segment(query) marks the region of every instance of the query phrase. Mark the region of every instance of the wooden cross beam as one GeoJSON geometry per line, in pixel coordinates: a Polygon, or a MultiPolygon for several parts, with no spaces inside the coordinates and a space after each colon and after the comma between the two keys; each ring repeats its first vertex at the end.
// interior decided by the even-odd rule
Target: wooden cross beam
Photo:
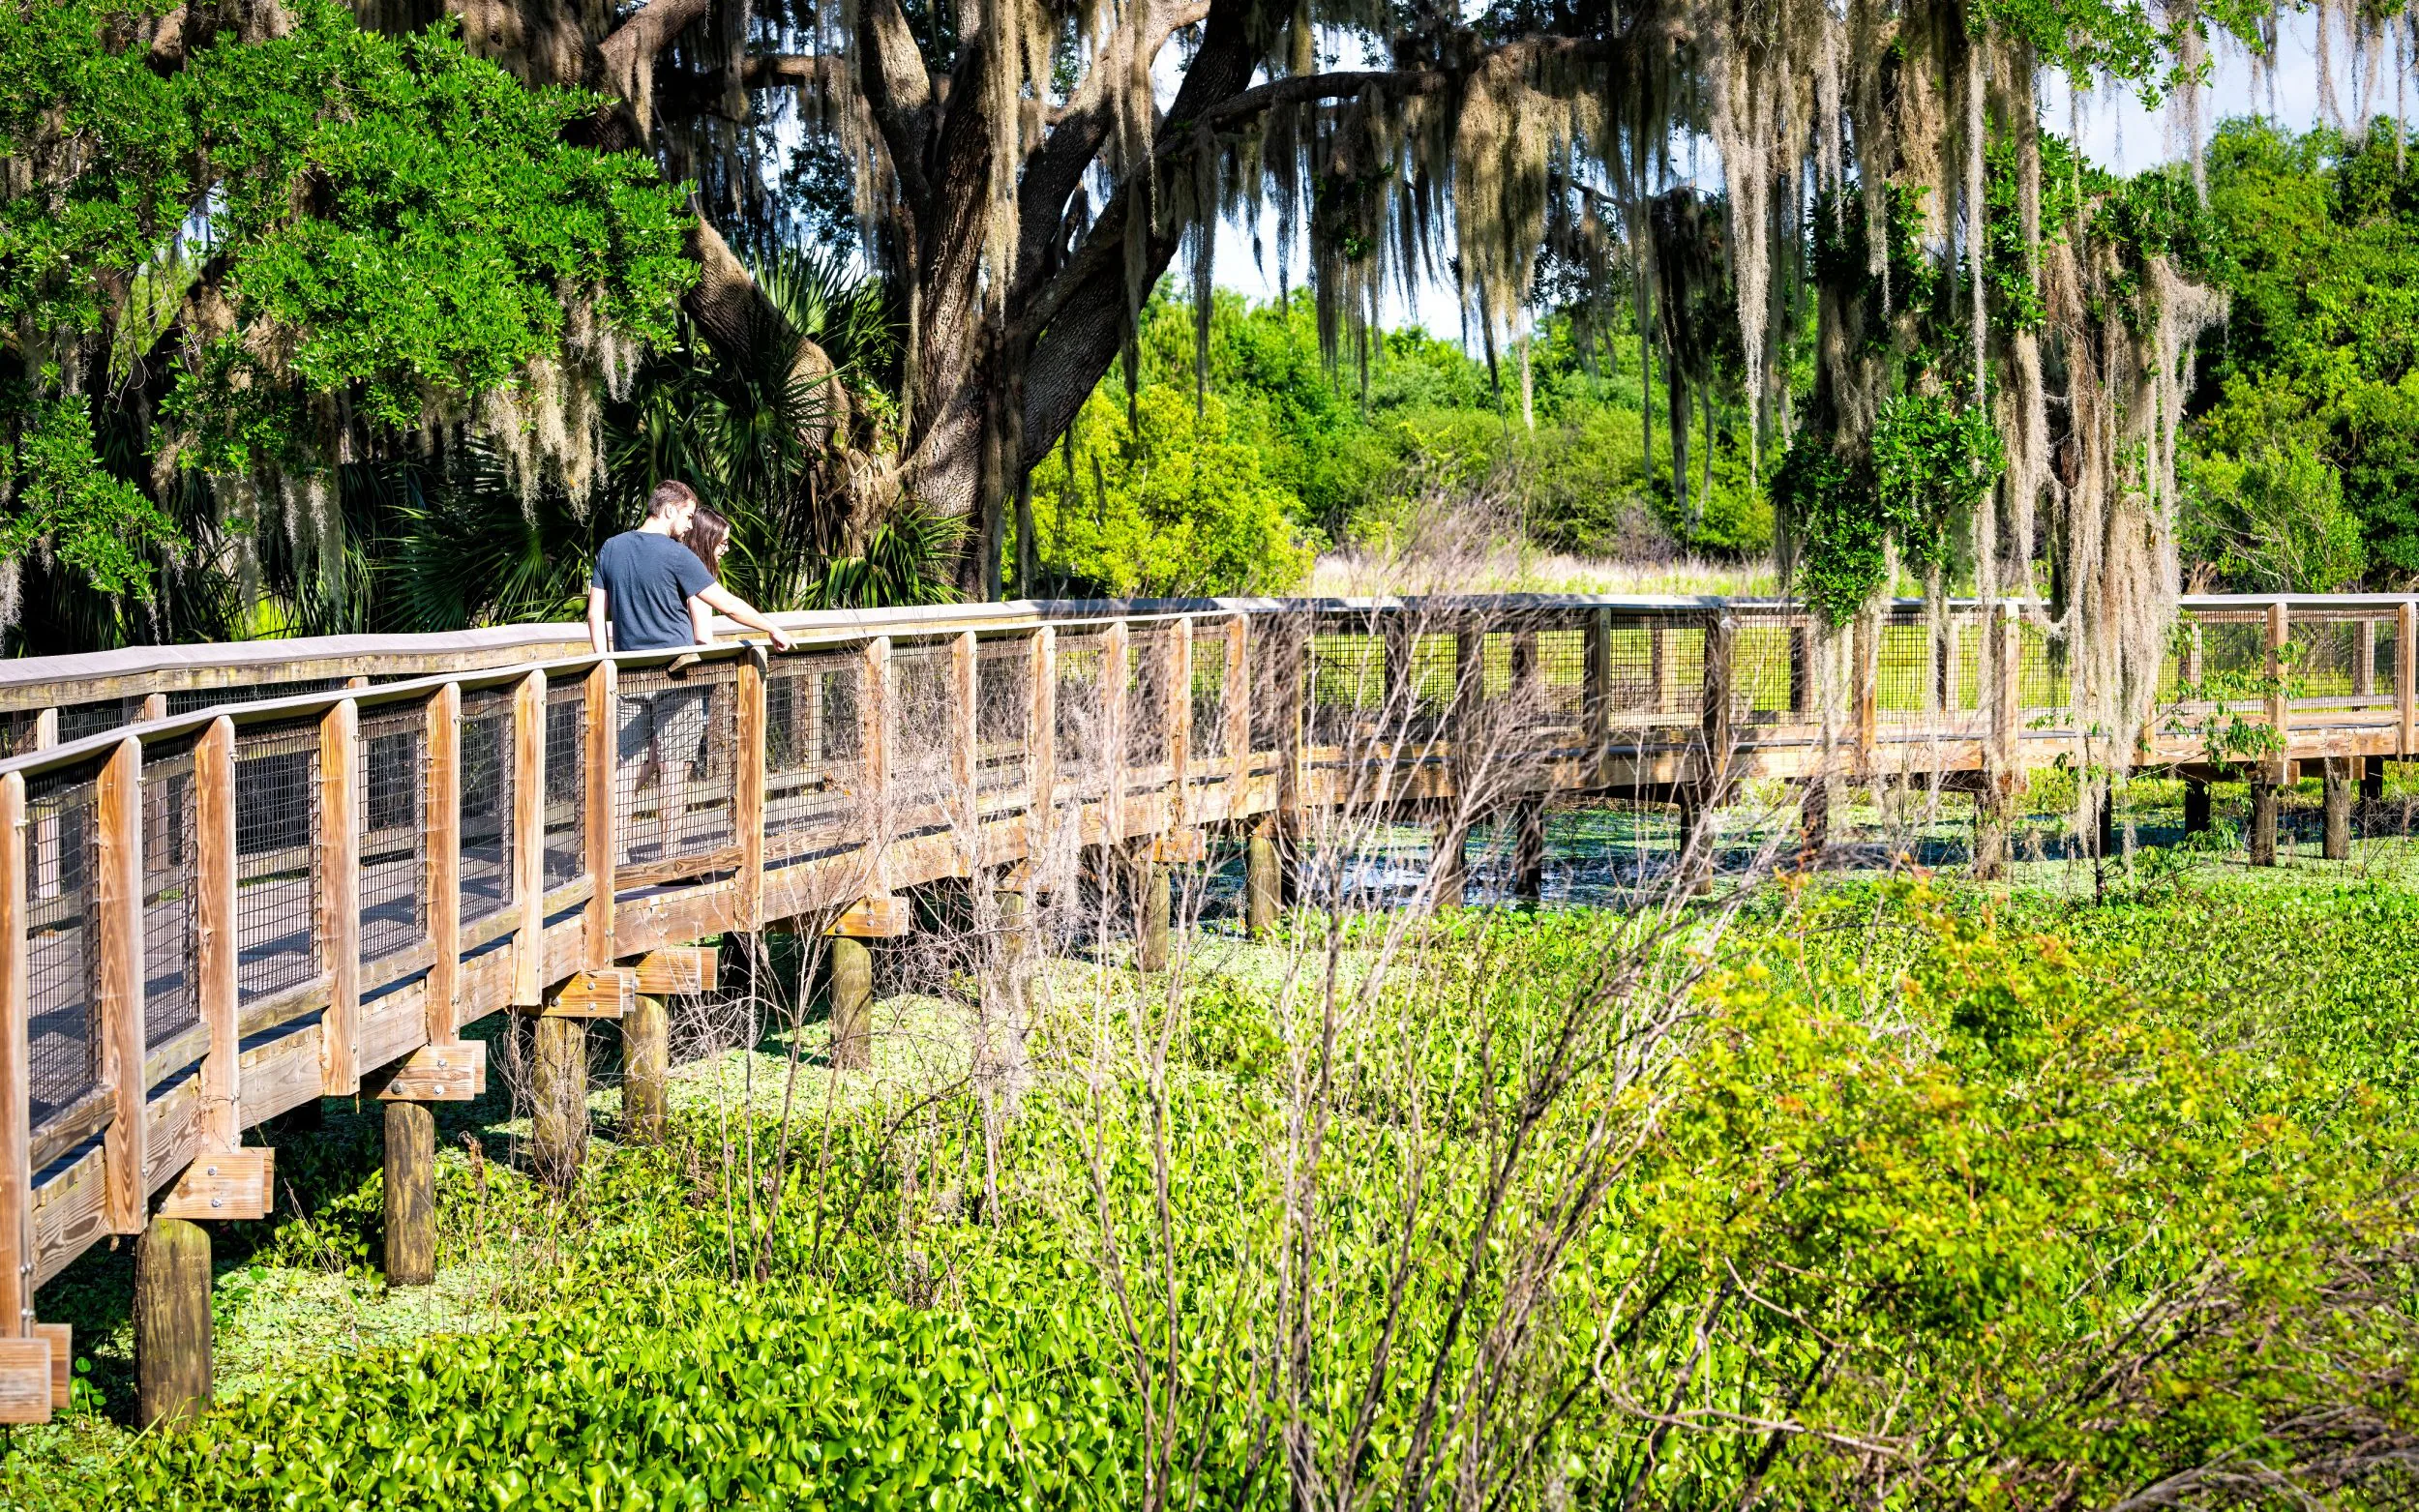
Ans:
{"type": "Polygon", "coordinates": [[[160,1201],[157,1211],[160,1216],[194,1220],[240,1219],[253,1220],[268,1217],[274,1208],[274,1148],[257,1146],[197,1156],[160,1201]]]}
{"type": "Polygon", "coordinates": [[[711,990],[717,983],[719,951],[713,946],[679,946],[657,950],[640,959],[633,967],[637,993],[651,996],[692,995],[711,990]]]}
{"type": "Polygon", "coordinates": [[[387,1073],[385,1083],[375,1096],[382,1101],[435,1102],[463,1102],[475,1100],[486,1092],[487,1045],[477,1040],[425,1045],[387,1073]]]}
{"type": "Polygon", "coordinates": [[[906,900],[893,894],[862,899],[842,910],[825,932],[832,935],[851,938],[885,938],[902,936],[910,933],[910,917],[906,900]]]}
{"type": "Polygon", "coordinates": [[[635,1007],[637,972],[629,967],[604,967],[579,972],[549,993],[539,1017],[620,1020],[635,1007]]]}

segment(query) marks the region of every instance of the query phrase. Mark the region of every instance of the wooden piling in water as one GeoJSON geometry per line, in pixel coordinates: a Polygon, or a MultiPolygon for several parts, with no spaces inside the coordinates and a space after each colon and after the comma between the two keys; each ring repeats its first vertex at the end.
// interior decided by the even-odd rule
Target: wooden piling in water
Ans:
{"type": "Polygon", "coordinates": [[[623,1077],[622,1099],[622,1140],[635,1143],[656,1143],[663,1139],[667,1116],[666,1104],[669,1070],[669,1007],[664,997],[642,993],[635,996],[633,1009],[621,1022],[623,1077]]]}
{"type": "Polygon", "coordinates": [[[1456,813],[1437,821],[1434,830],[1437,857],[1434,901],[1437,907],[1460,907],[1466,902],[1468,874],[1466,857],[1468,831],[1456,813]]]}
{"type": "Polygon", "coordinates": [[[2277,863],[2278,815],[2278,790],[2275,777],[2265,768],[2254,770],[2249,783],[2251,815],[2249,832],[2250,865],[2273,868],[2277,863]]]}
{"type": "Polygon", "coordinates": [[[532,1163],[541,1180],[558,1189],[568,1188],[576,1178],[583,1158],[588,1132],[586,1102],[587,1079],[585,1023],[582,1019],[549,1014],[535,1019],[532,1065],[532,1163]]]}
{"type": "Polygon", "coordinates": [[[2352,757],[2330,756],[2323,760],[2322,786],[2324,819],[2323,857],[2329,860],[2348,860],[2351,852],[2351,823],[2352,757]]]}
{"type": "Polygon", "coordinates": [[[433,1187],[435,1138],[433,1111],[427,1104],[398,1100],[384,1103],[383,1157],[384,1267],[389,1287],[422,1286],[433,1282],[435,1274],[435,1206],[433,1187]]]}
{"type": "Polygon", "coordinates": [[[871,1031],[872,985],[870,949],[862,939],[837,935],[830,940],[831,962],[829,1065],[835,1070],[861,1071],[871,1068],[871,1031]]]}
{"type": "Polygon", "coordinates": [[[134,1309],[138,1424],[146,1429],[183,1420],[208,1408],[212,1400],[211,1239],[199,1225],[180,1219],[153,1217],[136,1242],[134,1309]]]}
{"type": "Polygon", "coordinates": [[[2184,829],[2187,836],[2206,832],[2212,828],[2213,811],[2211,790],[2208,782],[2199,779],[2186,778],[2184,793],[2184,829]]]}
{"type": "Polygon", "coordinates": [[[1525,800],[1517,806],[1514,855],[1517,897],[1524,901],[1535,902],[1541,898],[1545,859],[1545,843],[1542,800],[1525,800]]]}
{"type": "Polygon", "coordinates": [[[1251,938],[1264,938],[1273,929],[1279,911],[1282,883],[1280,864],[1272,825],[1265,821],[1254,829],[1247,843],[1245,886],[1246,931],[1251,938]]]}
{"type": "Polygon", "coordinates": [[[1171,955],[1172,882],[1169,866],[1150,855],[1147,844],[1143,857],[1136,866],[1137,967],[1147,973],[1166,970],[1171,955]]]}

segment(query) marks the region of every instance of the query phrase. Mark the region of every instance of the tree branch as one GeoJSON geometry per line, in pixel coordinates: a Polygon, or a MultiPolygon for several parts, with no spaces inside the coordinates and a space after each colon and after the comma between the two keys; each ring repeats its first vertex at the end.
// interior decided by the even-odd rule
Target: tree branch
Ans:
{"type": "Polygon", "coordinates": [[[707,14],[711,0],[650,0],[598,44],[604,86],[632,105],[642,139],[651,132],[651,104],[654,59],[682,30],[707,14]]]}
{"type": "MultiPolygon", "coordinates": [[[[1109,75],[1131,71],[1111,66],[1113,59],[1105,54],[1084,76],[1057,114],[1049,134],[1028,161],[1019,189],[1020,223],[1016,290],[1027,295],[1048,272],[1048,250],[1058,239],[1067,202],[1105,144],[1117,119],[1115,91],[1121,81],[1109,75]]],[[[1177,31],[1207,20],[1211,8],[1207,0],[1189,0],[1140,9],[1135,23],[1141,58],[1153,61],[1177,31]]]]}
{"type": "MultiPolygon", "coordinates": [[[[749,90],[786,87],[829,89],[838,79],[846,61],[833,56],[782,54],[750,56],[738,69],[740,87],[749,90]]],[[[730,115],[723,75],[659,68],[654,76],[652,92],[655,112],[662,116],[730,115]]]]}
{"type": "Polygon", "coordinates": [[[898,0],[864,0],[858,40],[862,50],[859,83],[908,203],[919,203],[925,194],[934,101],[933,81],[925,59],[898,0]]]}

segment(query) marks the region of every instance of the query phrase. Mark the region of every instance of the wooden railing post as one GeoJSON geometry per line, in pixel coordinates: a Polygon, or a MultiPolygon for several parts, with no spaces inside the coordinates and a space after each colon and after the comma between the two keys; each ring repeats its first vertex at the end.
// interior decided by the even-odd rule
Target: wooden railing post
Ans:
{"type": "Polygon", "coordinates": [[[1707,803],[1718,802],[1720,790],[1725,783],[1732,754],[1735,631],[1735,622],[1726,610],[1716,610],[1707,623],[1703,670],[1703,730],[1707,751],[1707,803]]]}
{"type": "Polygon", "coordinates": [[[359,841],[357,778],[358,712],[356,700],[345,697],[329,710],[320,723],[318,846],[321,964],[331,983],[330,1002],[321,1023],[322,1095],[345,1096],[359,1090],[358,1035],[360,987],[359,914],[359,841]]]}
{"type": "Polygon", "coordinates": [[[886,891],[886,855],[896,826],[889,806],[889,756],[892,701],[889,687],[891,642],[888,637],[877,637],[868,641],[861,653],[860,743],[860,795],[868,826],[868,893],[879,894],[886,891]]]}
{"type": "Polygon", "coordinates": [[[1223,688],[1227,754],[1232,766],[1228,811],[1229,818],[1239,817],[1244,808],[1253,767],[1251,748],[1252,718],[1249,651],[1250,616],[1238,612],[1227,622],[1223,688]]]}
{"type": "Polygon", "coordinates": [[[738,929],[751,934],[762,929],[763,850],[765,786],[766,679],[768,654],[762,645],[751,644],[742,654],[737,666],[732,815],[740,856],[736,884],[735,920],[738,929]]]}
{"type": "Polygon", "coordinates": [[[35,1264],[30,1152],[30,964],[27,939],[27,841],[25,785],[21,773],[0,774],[0,1339],[26,1338],[32,1322],[35,1264]]]}
{"type": "Polygon", "coordinates": [[[1038,864],[1049,845],[1056,787],[1056,671],[1054,628],[1045,624],[1034,631],[1030,646],[1028,730],[1028,792],[1026,834],[1028,857],[1038,864]]]}
{"type": "Polygon", "coordinates": [[[586,740],[584,752],[583,816],[584,862],[592,886],[584,916],[584,965],[591,970],[609,967],[615,959],[615,871],[617,852],[616,759],[619,717],[616,663],[600,659],[584,679],[586,740]]]}
{"type": "Polygon", "coordinates": [[[1194,622],[1190,616],[1181,616],[1167,623],[1164,638],[1167,735],[1166,745],[1170,768],[1170,790],[1168,800],[1168,829],[1188,828],[1191,815],[1189,773],[1193,725],[1191,647],[1194,622]]]}
{"type": "Polygon", "coordinates": [[[2374,697],[2376,665],[2375,644],[2375,622],[2368,619],[2353,621],[2357,636],[2353,674],[2353,693],[2365,698],[2374,697]]]}
{"type": "Polygon", "coordinates": [[[1586,713],[1592,785],[1600,786],[1608,784],[1612,746],[1613,686],[1612,610],[1601,607],[1589,614],[1586,647],[1586,713]]]}
{"type": "Polygon", "coordinates": [[[1788,710],[1795,715],[1808,713],[1812,695],[1812,630],[1805,625],[1792,625],[1787,632],[1788,659],[1788,710]]]}
{"type": "Polygon", "coordinates": [[[1124,839],[1124,796],[1130,781],[1128,770],[1129,745],[1127,737],[1130,634],[1127,620],[1114,620],[1103,637],[1103,696],[1105,734],[1103,757],[1104,778],[1099,809],[1102,844],[1114,845],[1124,839]]]}
{"type": "Polygon", "coordinates": [[[1304,617],[1299,625],[1291,620],[1283,622],[1281,633],[1271,641],[1276,663],[1276,696],[1278,699],[1279,783],[1278,808],[1290,835],[1299,836],[1306,800],[1305,786],[1306,767],[1305,700],[1316,622],[1304,617]]]}
{"type": "Polygon", "coordinates": [[[2396,609],[2396,647],[2394,661],[2400,734],[2398,751],[2405,759],[2419,754],[2419,667],[2413,665],[2419,658],[2419,605],[2406,598],[2396,609]]]}
{"type": "Polygon", "coordinates": [[[974,631],[964,632],[953,640],[951,651],[951,720],[949,744],[952,819],[959,836],[961,874],[971,878],[979,870],[983,860],[977,772],[979,756],[979,644],[974,631]]]}
{"type": "Polygon", "coordinates": [[[1448,725],[1451,745],[1451,764],[1457,786],[1466,761],[1472,754],[1469,749],[1485,699],[1484,633],[1461,628],[1453,634],[1454,662],[1451,697],[1448,725]]]}
{"type": "Polygon", "coordinates": [[[2022,726],[2021,691],[2021,627],[2016,605],[2003,601],[1998,607],[1997,623],[1990,627],[1994,685],[1991,709],[1994,746],[2001,773],[2011,781],[2017,769],[2022,726]]]}
{"type": "Polygon", "coordinates": [[[145,1181],[144,962],[141,836],[141,744],[131,737],[120,742],[101,769],[97,797],[97,972],[104,1084],[111,1091],[112,1114],[105,1136],[105,1206],[108,1231],[119,1234],[139,1233],[146,1225],[148,1189],[145,1181]]]}
{"type": "Polygon", "coordinates": [[[1676,659],[1671,655],[1667,625],[1658,614],[1650,625],[1650,670],[1654,693],[1654,712],[1658,716],[1671,714],[1676,707],[1678,684],[1676,659]]]}
{"type": "Polygon", "coordinates": [[[511,1006],[535,1009],[543,1006],[543,877],[547,678],[541,669],[525,675],[516,690],[514,715],[512,845],[514,904],[517,921],[513,945],[511,1006]]]}
{"type": "Polygon", "coordinates": [[[237,1147],[244,1123],[240,1107],[239,945],[235,758],[235,731],[231,720],[222,716],[213,721],[194,750],[195,987],[199,1017],[207,1026],[208,1046],[201,1071],[207,1148],[227,1152],[237,1147]]]}
{"type": "Polygon", "coordinates": [[[2288,693],[2285,685],[2285,655],[2289,637],[2289,613],[2286,604],[2280,598],[2268,606],[2266,621],[2265,672],[2269,682],[2268,716],[2280,741],[2280,778],[2284,760],[2283,748],[2289,739],[2290,717],[2288,693]]]}
{"type": "Polygon", "coordinates": [[[1927,710],[1936,713],[1956,711],[1960,697],[1958,649],[1959,626],[1954,611],[1943,610],[1935,649],[1935,674],[1927,693],[1927,710]]]}
{"type": "Polygon", "coordinates": [[[461,692],[459,684],[447,683],[430,701],[427,712],[427,776],[423,823],[426,837],[428,906],[433,952],[424,1003],[426,1039],[428,1044],[441,1046],[455,1043],[458,1033],[456,1011],[460,966],[460,875],[461,692]]]}
{"type": "Polygon", "coordinates": [[[2182,653],[2182,682],[2197,686],[2202,680],[2203,634],[2201,625],[2195,621],[2187,624],[2188,632],[2182,653]]]}
{"type": "Polygon", "coordinates": [[[1860,769],[1868,768],[1877,745],[1878,722],[1878,680],[1879,643],[1886,620],[1870,611],[1858,614],[1852,636],[1854,730],[1860,769]]]}

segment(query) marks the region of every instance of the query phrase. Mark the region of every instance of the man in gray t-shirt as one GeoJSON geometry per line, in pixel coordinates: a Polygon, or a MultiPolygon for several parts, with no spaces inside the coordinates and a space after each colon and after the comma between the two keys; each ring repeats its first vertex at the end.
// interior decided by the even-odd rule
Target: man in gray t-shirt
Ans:
{"type": "Polygon", "coordinates": [[[592,575],[585,617],[596,652],[679,648],[710,639],[710,613],[715,612],[768,635],[777,649],[789,649],[791,637],[752,607],[718,583],[709,568],[680,540],[700,503],[688,485],[667,479],[652,491],[646,519],[636,529],[613,536],[600,549],[592,575]]]}
{"type": "MultiPolygon", "coordinates": [[[[597,652],[674,649],[710,640],[713,611],[767,634],[777,649],[790,649],[790,636],[718,582],[704,562],[681,539],[700,501],[687,485],[666,480],[650,495],[648,517],[639,528],[613,536],[600,549],[592,575],[586,620],[597,652]]],[[[718,681],[675,679],[668,687],[642,694],[625,684],[618,710],[615,787],[631,860],[665,859],[685,845],[690,822],[690,789],[700,774],[718,761],[707,746],[709,716],[718,681]]]]}

